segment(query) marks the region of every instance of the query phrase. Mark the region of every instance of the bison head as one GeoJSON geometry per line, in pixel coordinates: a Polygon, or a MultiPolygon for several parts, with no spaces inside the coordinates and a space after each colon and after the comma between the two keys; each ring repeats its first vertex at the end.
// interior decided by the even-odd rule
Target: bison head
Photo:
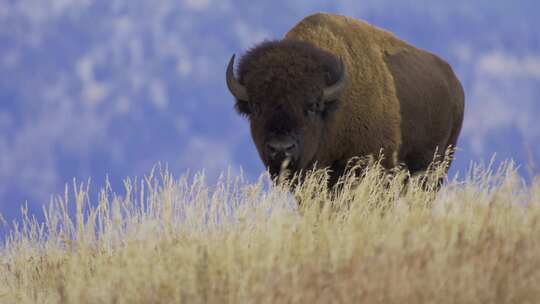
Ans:
{"type": "Polygon", "coordinates": [[[234,54],[230,60],[226,74],[228,88],[235,98],[237,111],[249,119],[252,137],[262,160],[274,178],[285,168],[292,174],[313,165],[317,160],[317,152],[324,140],[325,133],[332,121],[332,114],[337,107],[339,98],[347,82],[345,66],[342,61],[332,54],[317,48],[309,43],[297,41],[279,41],[275,42],[265,42],[249,51],[240,61],[237,80],[234,74],[234,54]]]}

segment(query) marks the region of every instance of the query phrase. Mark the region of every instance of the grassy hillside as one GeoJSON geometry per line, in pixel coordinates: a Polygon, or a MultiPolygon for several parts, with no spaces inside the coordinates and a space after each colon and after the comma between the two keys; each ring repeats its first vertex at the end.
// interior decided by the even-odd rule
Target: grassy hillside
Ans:
{"type": "Polygon", "coordinates": [[[540,303],[540,178],[525,186],[510,163],[494,171],[489,168],[473,167],[465,178],[448,182],[438,193],[420,190],[418,179],[413,179],[408,188],[403,190],[404,173],[397,174],[392,180],[382,177],[376,166],[369,169],[361,181],[347,180],[339,196],[325,192],[323,171],[314,174],[291,194],[285,188],[271,186],[264,177],[254,185],[225,175],[217,185],[206,186],[203,175],[175,178],[163,170],[140,180],[127,180],[120,196],[107,185],[98,198],[88,198],[86,186],[76,184],[63,196],[58,198],[45,210],[47,222],[39,225],[26,214],[23,222],[13,227],[11,237],[0,250],[0,303],[540,303]],[[295,201],[302,201],[298,209],[295,201]]]}

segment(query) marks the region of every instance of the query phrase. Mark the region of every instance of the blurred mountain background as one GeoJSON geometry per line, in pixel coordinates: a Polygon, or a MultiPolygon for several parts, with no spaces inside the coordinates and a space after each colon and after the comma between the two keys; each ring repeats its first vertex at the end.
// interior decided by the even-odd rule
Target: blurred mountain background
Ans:
{"type": "Polygon", "coordinates": [[[249,179],[256,179],[264,169],[252,144],[246,120],[236,115],[224,81],[226,64],[232,53],[241,53],[264,39],[278,39],[305,15],[320,11],[338,13],[362,19],[392,32],[410,43],[433,52],[448,60],[463,83],[466,94],[466,115],[457,158],[450,172],[463,174],[471,161],[488,162],[495,152],[499,160],[513,158],[521,167],[520,171],[525,179],[539,172],[540,152],[540,1],[479,0],[427,1],[350,0],[240,1],[224,0],[143,1],[137,0],[0,0],[0,212],[8,221],[20,215],[20,208],[26,201],[31,212],[40,214],[42,206],[50,201],[52,195],[62,194],[66,183],[91,180],[93,193],[103,186],[107,175],[115,190],[121,190],[123,177],[146,175],[156,163],[163,162],[175,175],[204,169],[211,181],[229,167],[236,174],[242,169],[249,179]]]}

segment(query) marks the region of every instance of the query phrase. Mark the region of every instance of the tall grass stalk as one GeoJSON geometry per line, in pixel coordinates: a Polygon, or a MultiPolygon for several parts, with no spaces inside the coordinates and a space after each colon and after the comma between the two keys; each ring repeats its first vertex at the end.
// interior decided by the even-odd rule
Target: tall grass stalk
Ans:
{"type": "Polygon", "coordinates": [[[21,221],[10,228],[11,233],[0,250],[0,303],[540,303],[540,178],[525,184],[509,161],[499,168],[472,166],[468,174],[460,179],[451,179],[437,192],[434,185],[445,169],[434,168],[428,177],[408,177],[404,171],[385,176],[377,164],[371,164],[360,180],[350,177],[342,180],[339,193],[328,192],[325,185],[326,173],[319,171],[309,175],[302,184],[290,190],[286,185],[274,186],[263,176],[255,184],[225,173],[215,185],[208,185],[203,174],[174,178],[170,172],[159,170],[141,179],[126,179],[122,195],[115,194],[107,182],[98,198],[89,198],[88,183],[75,183],[44,209],[46,222],[40,224],[24,208],[21,221]]]}

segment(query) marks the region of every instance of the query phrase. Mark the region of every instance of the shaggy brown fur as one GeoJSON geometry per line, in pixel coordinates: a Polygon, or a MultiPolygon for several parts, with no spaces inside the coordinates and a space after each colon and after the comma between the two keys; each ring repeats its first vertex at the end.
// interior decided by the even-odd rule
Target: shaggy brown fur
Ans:
{"type": "Polygon", "coordinates": [[[276,134],[289,132],[301,138],[302,157],[295,169],[303,169],[315,163],[320,167],[329,167],[334,172],[331,183],[336,181],[349,159],[356,156],[377,155],[382,151],[386,156],[384,164],[388,169],[403,163],[411,172],[424,171],[433,159],[434,154],[456,144],[462,123],[464,110],[464,95],[460,83],[447,63],[435,55],[415,47],[399,39],[392,34],[361,21],[339,15],[323,14],[314,14],[303,19],[289,31],[281,42],[264,43],[251,50],[242,59],[239,66],[239,82],[245,85],[250,101],[237,100],[238,111],[249,116],[253,139],[265,164],[270,165],[264,155],[264,143],[270,133],[276,134]],[[320,106],[319,100],[322,89],[336,81],[340,74],[339,59],[345,64],[349,83],[338,102],[327,103],[317,119],[305,114],[306,108],[320,106]]]}

